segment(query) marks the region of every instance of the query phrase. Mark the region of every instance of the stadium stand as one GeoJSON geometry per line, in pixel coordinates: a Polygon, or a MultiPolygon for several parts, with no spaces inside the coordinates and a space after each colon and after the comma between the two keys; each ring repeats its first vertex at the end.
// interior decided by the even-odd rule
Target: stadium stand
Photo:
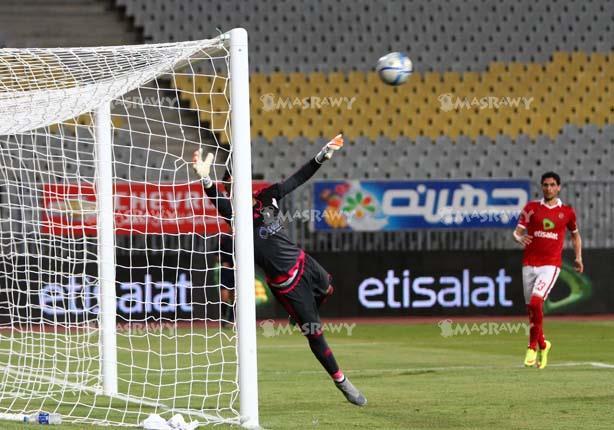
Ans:
{"type": "Polygon", "coordinates": [[[112,2],[104,0],[3,0],[0,4],[0,28],[5,37],[6,46],[15,48],[26,47],[93,46],[131,44],[142,43],[142,38],[140,32],[134,29],[130,20],[120,13],[112,2]]]}
{"type": "MultiPolygon", "coordinates": [[[[171,3],[139,0],[117,0],[143,29],[146,39],[159,42],[201,37],[212,27],[229,28],[240,25],[249,29],[251,40],[251,90],[253,135],[264,139],[255,139],[254,169],[268,176],[274,171],[289,175],[293,165],[281,162],[278,142],[293,141],[296,146],[343,131],[358,148],[378,143],[376,155],[388,152],[405,154],[405,161],[390,164],[377,159],[378,168],[364,174],[373,177],[496,177],[531,176],[542,167],[532,162],[537,154],[552,153],[555,164],[566,162],[564,174],[593,179],[613,171],[599,156],[578,155],[574,145],[583,143],[604,148],[601,155],[612,156],[611,103],[604,96],[613,83],[611,23],[612,10],[607,1],[591,2],[591,8],[576,2],[564,2],[555,9],[552,4],[516,3],[493,3],[484,8],[483,2],[465,1],[452,5],[446,2],[382,4],[374,15],[372,3],[321,1],[300,6],[288,3],[196,2],[185,0],[171,3]],[[391,50],[404,50],[413,58],[418,74],[401,88],[384,87],[371,70],[378,55],[391,50]],[[468,105],[474,98],[509,95],[532,97],[529,110],[517,99],[518,106],[484,110],[468,105]],[[351,108],[301,108],[291,103],[313,97],[356,97],[351,108]],[[441,99],[449,94],[457,107],[446,107],[441,99]],[[389,46],[390,39],[377,36],[384,33],[397,35],[389,46]],[[472,28],[460,28],[458,22],[474,22],[472,28]],[[336,24],[351,21],[339,32],[336,24]],[[270,29],[259,28],[263,23],[271,23],[270,29]],[[604,13],[593,17],[594,8],[604,13]],[[302,47],[315,46],[310,53],[302,47]]],[[[221,83],[216,83],[220,101],[199,99],[189,88],[210,87],[213,83],[176,82],[186,101],[199,110],[200,119],[216,129],[215,112],[226,110],[221,83]]],[[[350,177],[359,173],[357,163],[340,163],[334,174],[350,177]]]]}
{"type": "MultiPolygon", "coordinates": [[[[128,43],[135,40],[162,42],[203,38],[237,26],[246,27],[250,36],[250,51],[253,154],[253,169],[270,181],[289,175],[329,137],[343,131],[350,147],[333,161],[333,169],[321,172],[323,178],[457,178],[534,177],[547,168],[557,169],[565,179],[592,180],[614,176],[614,144],[613,105],[608,96],[614,82],[614,35],[612,29],[614,10],[608,0],[540,2],[484,2],[479,0],[381,3],[376,6],[370,1],[257,2],[198,0],[84,0],[77,8],[72,0],[7,0],[0,5],[2,28],[8,46],[87,45],[93,39],[99,44],[128,43]],[[10,21],[21,13],[32,21],[48,7],[60,11],[57,15],[76,22],[70,39],[46,30],[44,43],[33,34],[23,34],[10,21]],[[406,51],[414,63],[416,73],[403,87],[384,86],[372,69],[378,57],[388,51],[406,51]],[[492,96],[523,98],[497,108],[480,109],[479,102],[492,96]],[[94,34],[84,30],[95,17],[100,21],[94,34]],[[328,104],[316,105],[329,96],[328,104]]],[[[228,142],[226,118],[229,107],[226,80],[212,77],[195,83],[179,75],[173,83],[177,92],[163,95],[193,109],[194,117],[180,119],[182,123],[204,123],[215,136],[187,136],[178,141],[157,142],[181,156],[189,145],[212,137],[223,143],[228,142]]],[[[125,123],[121,110],[116,107],[112,113],[118,141],[124,131],[159,127],[158,121],[125,123]]],[[[126,162],[121,176],[137,175],[126,162]]],[[[89,118],[77,118],[75,122],[87,126],[89,118]]],[[[155,119],[154,108],[144,116],[155,119]]]]}
{"type": "MultiPolygon", "coordinates": [[[[565,126],[561,134],[552,139],[546,135],[538,135],[534,140],[524,134],[513,139],[503,135],[495,137],[479,136],[475,141],[464,136],[454,139],[444,136],[433,139],[423,137],[413,140],[403,137],[393,140],[383,136],[376,138],[376,146],[367,138],[361,137],[349,142],[349,150],[340,154],[339,159],[334,161],[334,168],[321,173],[323,178],[345,178],[366,177],[378,179],[401,178],[415,179],[501,177],[534,177],[545,169],[555,168],[566,178],[595,179],[614,176],[614,166],[611,162],[614,157],[614,136],[611,124],[600,128],[592,125],[582,127],[565,126]],[[548,159],[552,165],[546,167],[540,160],[548,159]],[[376,163],[377,169],[371,171],[369,163],[376,163]],[[580,150],[575,148],[586,147],[580,150]]],[[[258,138],[254,143],[255,170],[266,167],[263,171],[267,179],[274,179],[277,172],[286,177],[296,168],[284,161],[284,151],[279,149],[287,139],[277,138],[270,144],[258,138]],[[265,165],[259,159],[270,160],[265,165]]],[[[305,142],[304,138],[293,143],[298,146],[304,146],[297,142],[305,142]]],[[[315,143],[308,148],[314,150],[319,143],[315,143]]],[[[308,149],[304,155],[310,154],[308,149]]]]}
{"type": "MultiPolygon", "coordinates": [[[[331,0],[297,4],[264,1],[258,3],[179,0],[175,1],[116,0],[115,5],[126,12],[124,19],[104,1],[88,0],[77,7],[69,0],[38,1],[26,0],[19,5],[11,0],[0,5],[6,18],[25,9],[42,13],[51,6],[83,27],[89,24],[87,16],[95,16],[124,43],[141,38],[157,42],[200,38],[212,34],[212,29],[243,26],[250,30],[252,123],[255,170],[268,176],[275,170],[286,176],[295,163],[283,163],[279,147],[293,141],[295,147],[315,146],[320,139],[342,131],[357,148],[375,148],[374,158],[385,152],[403,156],[392,164],[376,159],[377,168],[367,174],[371,177],[504,177],[532,175],[538,167],[527,161],[556,145],[554,162],[565,162],[567,173],[588,179],[611,173],[611,169],[595,151],[574,151],[579,142],[606,149],[600,155],[612,156],[611,102],[605,97],[614,80],[611,28],[612,9],[606,1],[591,1],[591,9],[572,1],[562,2],[555,11],[553,5],[528,2],[483,5],[479,1],[431,2],[428,6],[415,2],[382,4],[374,15],[371,2],[335,2],[331,0]],[[405,50],[414,60],[417,73],[404,87],[385,87],[371,70],[377,57],[390,50],[405,50]],[[516,97],[517,106],[481,109],[470,102],[494,95],[516,97]],[[131,21],[144,35],[132,30],[119,32],[117,26],[131,21]],[[317,106],[326,97],[338,105],[317,106]],[[528,109],[522,106],[524,96],[532,99],[528,109]],[[296,105],[297,101],[310,103],[308,109],[296,105]],[[381,37],[379,33],[394,34],[395,38],[381,37]],[[344,22],[343,31],[336,29],[339,22],[344,22]],[[107,20],[115,22],[115,27],[106,26],[107,20]],[[604,13],[593,17],[596,8],[604,13]],[[458,26],[474,23],[471,29],[458,26]]],[[[225,118],[228,107],[226,80],[215,78],[196,83],[178,76],[175,83],[182,103],[188,104],[221,142],[227,142],[225,118]],[[213,89],[214,95],[203,95],[213,89]]],[[[340,162],[334,173],[351,178],[363,165],[340,162]]],[[[122,125],[122,113],[114,110],[115,127],[156,127],[156,123],[122,125]]],[[[29,39],[7,27],[2,27],[7,36],[44,46],[38,39],[29,39]]],[[[98,33],[91,35],[102,44],[114,42],[98,33]]],[[[87,124],[88,118],[79,118],[76,123],[87,124]]],[[[88,43],[80,36],[79,45],[88,43]]]]}
{"type": "Polygon", "coordinates": [[[514,2],[484,2],[479,0],[416,2],[385,2],[320,0],[311,2],[281,2],[273,1],[247,2],[236,0],[220,2],[212,0],[179,0],[171,2],[159,0],[116,0],[143,30],[146,39],[158,42],[203,38],[214,34],[216,28],[225,29],[241,26],[250,32],[251,53],[250,63],[253,72],[271,73],[276,71],[303,72],[341,70],[371,70],[378,57],[384,53],[397,50],[407,52],[415,61],[417,71],[485,71],[492,62],[540,63],[548,61],[552,53],[557,51],[610,52],[614,47],[614,40],[611,36],[613,16],[611,4],[606,0],[590,0],[590,8],[586,3],[568,0],[554,3],[525,0],[514,2]]]}
{"type": "MultiPolygon", "coordinates": [[[[269,139],[279,135],[290,137],[305,136],[309,138],[327,136],[341,129],[348,137],[367,136],[373,139],[382,134],[392,138],[400,136],[457,137],[464,134],[475,139],[478,135],[495,136],[499,134],[514,136],[524,133],[534,137],[542,133],[553,137],[559,134],[564,123],[605,125],[610,115],[608,102],[603,95],[606,87],[614,82],[614,68],[605,66],[614,61],[612,56],[603,54],[555,53],[552,61],[544,64],[493,63],[491,68],[482,73],[470,72],[424,73],[401,87],[383,87],[374,73],[352,72],[347,74],[335,73],[314,75],[294,73],[270,75],[270,80],[258,74],[252,76],[252,107],[253,133],[269,139]],[[544,90],[544,82],[557,83],[557,88],[549,92],[544,90]],[[318,121],[319,127],[312,127],[318,121]]],[[[202,117],[209,115],[209,107],[200,107],[202,117]]],[[[211,82],[196,83],[197,87],[211,87],[211,82]]],[[[226,106],[213,102],[220,106],[217,110],[226,110],[226,106]]],[[[192,105],[199,104],[192,98],[192,105]]]]}

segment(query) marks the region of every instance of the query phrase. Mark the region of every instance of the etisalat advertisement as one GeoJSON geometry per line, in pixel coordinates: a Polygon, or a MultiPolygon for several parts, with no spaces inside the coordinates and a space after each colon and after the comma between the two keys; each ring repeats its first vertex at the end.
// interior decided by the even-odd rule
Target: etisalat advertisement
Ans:
{"type": "MultiPolygon", "coordinates": [[[[522,250],[487,251],[377,252],[318,253],[313,256],[332,274],[335,294],[321,311],[324,316],[417,316],[440,315],[522,315],[526,313],[522,282],[522,250]]],[[[612,250],[585,250],[584,258],[588,273],[578,274],[572,267],[573,255],[565,252],[560,275],[545,305],[545,312],[550,314],[597,313],[613,312],[614,308],[614,291],[610,287],[611,281],[609,263],[614,256],[612,250]]]]}
{"type": "MultiPolygon", "coordinates": [[[[220,288],[223,281],[220,277],[220,266],[215,253],[208,257],[196,258],[187,251],[179,254],[156,252],[132,252],[126,255],[119,253],[116,257],[116,306],[118,321],[153,320],[163,319],[185,321],[205,320],[214,321],[220,317],[220,288]]],[[[58,266],[57,262],[48,262],[55,269],[37,276],[24,274],[22,294],[13,294],[13,300],[20,296],[25,301],[27,295],[36,292],[35,297],[28,297],[31,304],[38,304],[28,312],[45,320],[58,321],[81,321],[95,318],[99,313],[100,282],[97,276],[97,264],[93,261],[78,267],[58,266]],[[26,282],[30,285],[39,285],[41,288],[30,288],[29,293],[25,288],[26,282]],[[71,271],[76,274],[68,275],[71,271]]],[[[272,300],[262,273],[257,270],[254,285],[257,306],[266,310],[270,308],[272,300]]]]}
{"type": "MultiPolygon", "coordinates": [[[[313,256],[331,273],[335,293],[320,310],[324,317],[351,317],[455,315],[525,315],[525,306],[522,284],[521,251],[469,251],[465,252],[435,251],[433,252],[317,253],[313,256]]],[[[219,312],[219,284],[214,266],[177,269],[177,261],[167,259],[154,267],[148,266],[151,261],[143,257],[132,261],[132,268],[118,268],[116,286],[118,319],[159,318],[185,320],[216,319],[219,312]]],[[[614,253],[610,250],[586,250],[584,258],[588,271],[584,274],[577,274],[571,266],[571,256],[567,255],[557,282],[545,304],[545,312],[552,314],[606,313],[614,311],[614,292],[610,285],[610,266],[614,253]]],[[[42,317],[50,320],[93,318],[98,312],[98,283],[95,277],[86,275],[41,282],[38,299],[42,317]]],[[[260,276],[255,283],[258,317],[265,318],[285,316],[283,309],[274,301],[260,276]]],[[[96,273],[94,263],[87,272],[96,273]]]]}

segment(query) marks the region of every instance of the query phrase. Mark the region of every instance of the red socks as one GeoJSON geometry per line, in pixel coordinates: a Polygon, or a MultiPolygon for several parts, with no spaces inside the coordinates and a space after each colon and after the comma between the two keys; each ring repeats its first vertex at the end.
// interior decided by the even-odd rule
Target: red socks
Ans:
{"type": "Polygon", "coordinates": [[[537,296],[531,296],[531,300],[527,307],[531,327],[530,328],[530,335],[529,348],[536,350],[539,344],[540,349],[545,349],[546,345],[543,330],[543,299],[537,296]]]}

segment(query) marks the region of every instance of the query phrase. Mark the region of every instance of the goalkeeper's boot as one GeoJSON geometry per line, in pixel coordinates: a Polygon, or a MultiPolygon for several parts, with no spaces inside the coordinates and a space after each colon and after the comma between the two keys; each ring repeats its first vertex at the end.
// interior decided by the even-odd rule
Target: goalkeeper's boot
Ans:
{"type": "Polygon", "coordinates": [[[548,355],[551,349],[552,345],[550,341],[546,340],[545,343],[546,343],[546,347],[542,350],[540,350],[540,355],[538,363],[538,368],[540,369],[544,369],[547,365],[548,359],[548,355]]]}
{"type": "Polygon", "coordinates": [[[363,406],[367,404],[367,400],[353,384],[349,380],[346,376],[341,382],[334,381],[336,386],[344,395],[349,402],[358,406],[363,406]]]}
{"type": "Polygon", "coordinates": [[[527,348],[526,354],[525,356],[524,365],[527,367],[531,367],[535,365],[536,364],[537,354],[536,350],[535,350],[531,348],[527,348]]]}

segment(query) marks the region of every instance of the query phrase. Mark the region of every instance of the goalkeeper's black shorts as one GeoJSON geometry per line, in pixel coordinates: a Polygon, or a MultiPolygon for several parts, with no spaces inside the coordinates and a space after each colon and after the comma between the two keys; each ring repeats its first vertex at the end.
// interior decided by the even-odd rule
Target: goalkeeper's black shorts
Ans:
{"type": "Polygon", "coordinates": [[[283,290],[272,287],[270,288],[277,299],[284,307],[289,314],[299,326],[305,335],[314,334],[321,331],[321,323],[319,313],[319,306],[332,294],[333,290],[331,285],[332,279],[328,272],[314,259],[306,253],[305,258],[304,269],[301,277],[293,288],[288,291],[282,292],[283,290]]]}

